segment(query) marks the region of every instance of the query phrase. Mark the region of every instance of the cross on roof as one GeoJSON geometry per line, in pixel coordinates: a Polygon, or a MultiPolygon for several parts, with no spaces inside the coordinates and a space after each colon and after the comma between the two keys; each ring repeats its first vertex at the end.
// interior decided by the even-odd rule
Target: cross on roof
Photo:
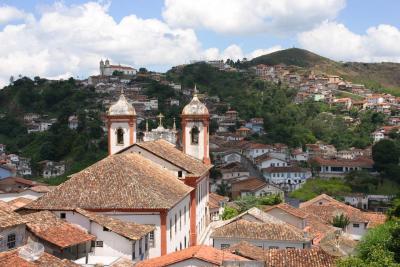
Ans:
{"type": "Polygon", "coordinates": [[[159,126],[162,126],[162,120],[164,117],[165,116],[160,113],[157,117],[159,120],[159,126]]]}

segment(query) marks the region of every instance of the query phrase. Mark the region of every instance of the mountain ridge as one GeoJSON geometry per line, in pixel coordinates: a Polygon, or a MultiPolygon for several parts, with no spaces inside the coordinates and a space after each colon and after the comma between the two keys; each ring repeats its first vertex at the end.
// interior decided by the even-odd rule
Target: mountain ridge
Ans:
{"type": "Polygon", "coordinates": [[[264,55],[254,58],[247,63],[247,66],[254,66],[260,64],[273,65],[282,64],[299,67],[305,71],[314,71],[315,74],[322,73],[336,75],[338,75],[345,79],[354,83],[360,83],[364,84],[368,87],[377,91],[388,92],[400,96],[400,63],[388,62],[374,63],[352,62],[341,62],[335,61],[304,49],[296,48],[289,48],[264,55]]]}

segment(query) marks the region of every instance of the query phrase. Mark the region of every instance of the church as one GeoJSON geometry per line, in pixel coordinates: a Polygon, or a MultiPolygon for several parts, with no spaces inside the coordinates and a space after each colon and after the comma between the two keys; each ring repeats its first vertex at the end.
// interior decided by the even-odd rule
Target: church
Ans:
{"type": "MultiPolygon", "coordinates": [[[[33,211],[50,210],[58,216],[70,222],[79,224],[79,210],[81,209],[115,218],[120,220],[155,226],[149,237],[149,249],[147,254],[141,255],[141,259],[151,258],[163,255],[199,244],[206,238],[209,222],[209,172],[211,168],[209,153],[209,113],[206,107],[195,94],[189,104],[185,106],[181,114],[182,122],[182,149],[178,149],[174,144],[162,139],[138,142],[136,114],[134,107],[129,103],[122,92],[118,101],[110,107],[107,113],[108,141],[109,156],[79,172],[72,175],[70,179],[62,184],[52,191],[28,205],[26,209],[33,211]]],[[[135,256],[124,254],[122,249],[116,249],[113,254],[135,260],[135,256]]]]}
{"type": "Polygon", "coordinates": [[[100,63],[100,75],[105,76],[112,76],[115,70],[116,71],[123,73],[125,75],[129,75],[131,76],[136,75],[137,71],[133,68],[129,66],[117,65],[111,65],[109,60],[107,58],[105,61],[101,60],[100,63]]]}

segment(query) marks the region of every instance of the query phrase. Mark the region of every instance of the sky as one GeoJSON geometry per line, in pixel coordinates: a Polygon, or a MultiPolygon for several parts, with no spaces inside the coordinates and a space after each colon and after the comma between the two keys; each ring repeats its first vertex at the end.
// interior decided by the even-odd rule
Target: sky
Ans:
{"type": "Polygon", "coordinates": [[[37,76],[49,78],[85,78],[89,75],[99,74],[98,65],[101,59],[110,59],[112,64],[126,64],[136,68],[143,67],[157,71],[167,71],[171,66],[188,63],[192,60],[233,59],[251,58],[283,49],[294,47],[303,48],[338,61],[380,62],[385,61],[400,62],[400,1],[396,0],[205,0],[109,0],[94,1],[74,0],[69,1],[39,0],[0,0],[0,88],[8,83],[11,75],[15,77],[19,75],[32,77],[37,76]]]}

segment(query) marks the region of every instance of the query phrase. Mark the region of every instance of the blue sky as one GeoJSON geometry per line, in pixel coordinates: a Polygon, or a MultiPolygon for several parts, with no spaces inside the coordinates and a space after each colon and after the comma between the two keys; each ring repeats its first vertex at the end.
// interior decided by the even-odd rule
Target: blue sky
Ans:
{"type": "Polygon", "coordinates": [[[301,47],[336,60],[373,62],[388,61],[400,62],[400,19],[398,13],[400,9],[400,1],[392,0],[258,0],[139,0],[89,1],[80,0],[66,1],[43,0],[37,1],[26,0],[22,1],[1,0],[0,8],[0,59],[12,67],[0,68],[0,85],[5,83],[6,77],[20,73],[27,75],[39,75],[49,77],[85,76],[96,73],[99,58],[108,57],[113,62],[164,71],[174,65],[186,63],[193,59],[218,59],[252,57],[282,49],[293,47],[301,47]]]}

